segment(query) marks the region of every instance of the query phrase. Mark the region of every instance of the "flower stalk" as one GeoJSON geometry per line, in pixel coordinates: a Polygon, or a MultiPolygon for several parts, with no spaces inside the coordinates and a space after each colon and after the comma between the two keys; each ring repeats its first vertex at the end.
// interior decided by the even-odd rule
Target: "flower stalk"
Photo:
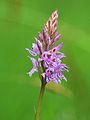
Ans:
{"type": "Polygon", "coordinates": [[[39,120],[39,117],[41,109],[42,102],[45,89],[45,85],[46,85],[43,81],[41,85],[40,93],[37,105],[35,113],[35,120],[39,120]]]}

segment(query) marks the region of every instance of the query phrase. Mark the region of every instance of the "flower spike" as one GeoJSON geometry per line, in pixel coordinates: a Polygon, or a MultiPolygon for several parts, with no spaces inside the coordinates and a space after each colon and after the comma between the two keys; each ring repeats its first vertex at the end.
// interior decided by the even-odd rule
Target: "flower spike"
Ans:
{"type": "Polygon", "coordinates": [[[42,81],[46,83],[49,83],[51,81],[55,82],[57,85],[60,81],[60,84],[63,78],[66,82],[67,80],[65,76],[64,76],[63,72],[66,71],[68,72],[68,68],[66,64],[62,63],[62,58],[66,57],[65,56],[64,53],[60,52],[61,48],[62,48],[63,42],[59,42],[61,43],[57,46],[56,47],[56,42],[60,40],[61,34],[59,34],[57,30],[58,20],[58,12],[56,9],[49,18],[45,25],[44,24],[43,33],[38,32],[38,40],[35,36],[36,43],[34,43],[32,44],[32,48],[31,50],[27,48],[26,49],[30,54],[31,55],[34,57],[38,56],[38,59],[37,60],[34,58],[29,57],[32,62],[33,66],[32,70],[28,73],[30,77],[31,77],[34,72],[38,72],[39,70],[39,73],[42,77],[42,81]]]}

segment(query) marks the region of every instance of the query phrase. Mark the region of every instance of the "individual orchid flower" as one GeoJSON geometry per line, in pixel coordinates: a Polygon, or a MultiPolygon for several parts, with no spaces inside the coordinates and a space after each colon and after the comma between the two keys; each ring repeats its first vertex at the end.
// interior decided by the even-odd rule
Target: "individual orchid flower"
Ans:
{"type": "MultiPolygon", "coordinates": [[[[42,85],[41,87],[41,91],[40,95],[43,94],[43,88],[44,90],[46,84],[47,84],[51,81],[55,82],[56,84],[61,83],[61,82],[64,78],[65,81],[67,81],[66,77],[64,76],[63,72],[66,71],[68,72],[68,68],[66,64],[62,63],[62,58],[66,57],[65,56],[64,53],[60,52],[61,48],[62,48],[63,42],[60,42],[60,44],[56,46],[56,42],[60,40],[61,34],[59,34],[57,30],[58,20],[58,14],[57,10],[55,11],[54,11],[47,21],[44,26],[42,34],[41,32],[38,32],[38,38],[35,37],[35,40],[36,42],[32,44],[32,49],[30,49],[26,48],[26,49],[30,54],[30,55],[34,57],[29,57],[32,62],[33,66],[33,68],[28,73],[30,77],[31,77],[34,72],[39,72],[39,73],[41,80],[42,85]]],[[[40,107],[38,103],[37,110],[35,116],[36,120],[37,120],[39,113],[40,112],[38,107],[40,107]]]]}

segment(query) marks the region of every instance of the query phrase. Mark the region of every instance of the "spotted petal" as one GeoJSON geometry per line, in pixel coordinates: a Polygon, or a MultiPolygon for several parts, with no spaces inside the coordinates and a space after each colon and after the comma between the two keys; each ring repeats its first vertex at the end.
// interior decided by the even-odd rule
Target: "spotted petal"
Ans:
{"type": "Polygon", "coordinates": [[[62,46],[63,42],[62,42],[56,47],[55,47],[51,50],[49,51],[53,54],[54,54],[58,53],[62,46]]]}

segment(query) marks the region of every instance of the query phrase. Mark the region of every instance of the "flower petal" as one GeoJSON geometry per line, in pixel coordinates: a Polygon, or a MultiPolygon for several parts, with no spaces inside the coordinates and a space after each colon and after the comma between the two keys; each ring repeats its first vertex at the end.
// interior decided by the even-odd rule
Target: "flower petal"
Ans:
{"type": "Polygon", "coordinates": [[[57,53],[61,48],[63,43],[64,42],[61,42],[56,48],[57,53]]]}
{"type": "Polygon", "coordinates": [[[33,56],[38,56],[36,55],[38,54],[33,51],[27,48],[25,49],[33,56]]]}
{"type": "Polygon", "coordinates": [[[67,80],[67,79],[63,74],[62,77],[66,82],[67,80]]]}
{"type": "Polygon", "coordinates": [[[54,77],[56,76],[52,77],[51,76],[52,81],[56,83],[57,84],[58,84],[58,80],[54,77]]]}
{"type": "Polygon", "coordinates": [[[57,42],[61,36],[61,34],[60,34],[56,36],[54,40],[54,42],[57,42]]]}
{"type": "Polygon", "coordinates": [[[48,77],[46,77],[46,82],[49,83],[50,82],[50,78],[48,77]]]}
{"type": "Polygon", "coordinates": [[[35,37],[36,43],[40,53],[41,55],[43,53],[44,49],[41,42],[35,37]]]}
{"type": "Polygon", "coordinates": [[[40,54],[39,50],[36,44],[34,42],[32,45],[32,51],[38,54],[40,54]]]}
{"type": "Polygon", "coordinates": [[[48,35],[46,39],[47,45],[50,45],[51,43],[50,35],[49,37],[48,35]]]}
{"type": "Polygon", "coordinates": [[[37,69],[33,68],[32,67],[31,71],[28,72],[30,73],[28,73],[30,77],[31,77],[33,73],[39,71],[37,69]]]}
{"type": "Polygon", "coordinates": [[[58,55],[59,59],[62,59],[63,57],[67,57],[63,54],[65,53],[60,53],[60,55],[58,55]]]}
{"type": "Polygon", "coordinates": [[[41,41],[43,42],[44,39],[42,34],[39,32],[38,31],[38,35],[41,41]]]}
{"type": "Polygon", "coordinates": [[[67,66],[65,65],[67,64],[60,64],[60,69],[63,69],[67,71],[68,72],[69,71],[67,66]]]}
{"type": "Polygon", "coordinates": [[[62,42],[56,47],[55,47],[52,49],[50,51],[51,54],[55,54],[58,53],[62,46],[63,42],[62,42]]]}
{"type": "Polygon", "coordinates": [[[35,59],[30,57],[31,60],[34,68],[37,68],[38,67],[38,63],[35,59]]]}

